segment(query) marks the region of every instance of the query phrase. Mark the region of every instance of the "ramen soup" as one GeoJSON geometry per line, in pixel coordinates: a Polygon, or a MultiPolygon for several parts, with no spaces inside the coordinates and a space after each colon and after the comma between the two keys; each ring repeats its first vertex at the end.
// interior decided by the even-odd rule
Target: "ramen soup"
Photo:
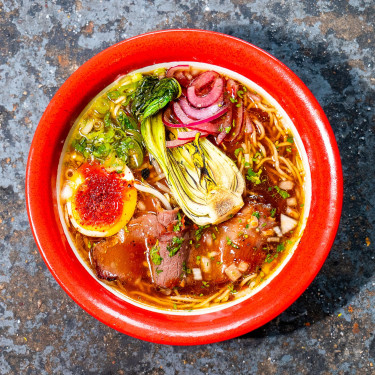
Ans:
{"type": "Polygon", "coordinates": [[[80,257],[102,283],[131,301],[166,310],[195,310],[228,303],[249,295],[278,269],[301,236],[305,195],[305,170],[293,135],[279,111],[261,94],[238,80],[212,70],[204,70],[188,65],[179,65],[167,69],[161,68],[145,73],[133,73],[120,78],[96,96],[79,116],[66,141],[60,164],[59,188],[62,219],[69,236],[80,257]]]}

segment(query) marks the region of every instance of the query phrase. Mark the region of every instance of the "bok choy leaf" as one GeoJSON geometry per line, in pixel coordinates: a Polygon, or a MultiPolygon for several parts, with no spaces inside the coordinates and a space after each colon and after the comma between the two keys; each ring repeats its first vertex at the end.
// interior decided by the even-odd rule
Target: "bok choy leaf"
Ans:
{"type": "Polygon", "coordinates": [[[197,225],[215,224],[226,220],[238,211],[243,205],[242,195],[245,184],[243,177],[233,161],[229,158],[218,148],[206,139],[197,138],[192,142],[176,148],[166,148],[166,141],[165,129],[162,119],[162,115],[160,114],[145,118],[141,126],[141,131],[146,147],[157,161],[163,171],[174,198],[186,215],[197,225]]]}

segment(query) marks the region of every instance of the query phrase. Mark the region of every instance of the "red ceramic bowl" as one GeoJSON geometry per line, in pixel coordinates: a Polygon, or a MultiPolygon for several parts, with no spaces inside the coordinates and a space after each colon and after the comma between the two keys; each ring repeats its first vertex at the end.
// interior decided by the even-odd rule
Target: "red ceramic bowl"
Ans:
{"type": "Polygon", "coordinates": [[[255,329],[271,320],[293,303],[313,280],[328,255],[338,227],[342,205],[343,183],[339,153],[333,133],[325,114],[312,94],[297,76],[278,60],[264,51],[239,39],[219,33],[199,30],[168,30],[145,34],[121,42],[96,55],[82,66],[63,84],[49,104],[36,130],[30,151],[27,168],[26,185],[27,208],[32,231],[41,254],[51,272],[63,289],[86,311],[107,325],[119,331],[138,338],[157,343],[185,345],[211,343],[235,337],[255,329]],[[196,61],[221,66],[249,78],[263,88],[277,100],[295,124],[305,148],[311,172],[312,190],[310,214],[301,240],[294,254],[278,275],[265,287],[252,297],[226,309],[206,314],[189,316],[173,315],[149,311],[123,301],[94,280],[77,259],[67,241],[58,215],[56,193],[57,166],[64,141],[75,119],[92,98],[120,75],[145,66],[171,61],[196,61]]]}

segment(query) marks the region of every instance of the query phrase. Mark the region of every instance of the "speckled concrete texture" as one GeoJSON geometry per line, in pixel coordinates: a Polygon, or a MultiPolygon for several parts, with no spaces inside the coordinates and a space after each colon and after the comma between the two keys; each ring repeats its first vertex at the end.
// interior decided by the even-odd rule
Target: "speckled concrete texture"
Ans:
{"type": "Polygon", "coordinates": [[[131,1],[5,0],[0,6],[0,374],[198,374],[375,374],[375,261],[374,257],[375,183],[375,77],[374,72],[375,34],[375,4],[373,0],[253,0],[161,1],[147,0],[131,1]],[[273,321],[258,330],[236,339],[217,344],[197,347],[176,347],[156,345],[131,338],[105,326],[80,309],[61,289],[50,274],[39,255],[28,224],[25,206],[24,185],[27,156],[34,131],[47,104],[64,80],[79,66],[101,50],[121,40],[147,31],[182,27],[200,28],[223,32],[249,41],[271,53],[287,65],[306,83],[323,107],[333,127],[340,149],[344,168],[345,194],[342,220],[338,234],[330,255],[318,276],[305,293],[286,311],[273,321]]]}

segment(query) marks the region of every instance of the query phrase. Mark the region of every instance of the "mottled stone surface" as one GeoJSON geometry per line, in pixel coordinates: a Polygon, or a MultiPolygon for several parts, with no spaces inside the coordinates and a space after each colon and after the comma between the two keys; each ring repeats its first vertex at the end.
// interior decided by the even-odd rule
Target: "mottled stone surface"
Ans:
{"type": "Polygon", "coordinates": [[[375,5],[373,0],[264,0],[244,1],[240,0],[172,1],[143,0],[135,1],[6,0],[0,3],[0,368],[0,374],[249,374],[375,374],[375,267],[374,252],[375,190],[374,57],[375,5]],[[81,310],[59,287],[46,268],[38,252],[30,231],[25,208],[24,181],[27,156],[34,131],[47,104],[62,83],[78,66],[103,49],[121,40],[147,31],[183,27],[199,28],[219,31],[245,39],[268,51],[286,64],[300,76],[320,102],[329,118],[338,141],[344,166],[345,193],[343,214],[339,231],[331,253],[321,272],[305,293],[286,311],[267,325],[242,337],[218,344],[196,347],[174,347],[150,344],[119,333],[105,326],[81,310]]]}

